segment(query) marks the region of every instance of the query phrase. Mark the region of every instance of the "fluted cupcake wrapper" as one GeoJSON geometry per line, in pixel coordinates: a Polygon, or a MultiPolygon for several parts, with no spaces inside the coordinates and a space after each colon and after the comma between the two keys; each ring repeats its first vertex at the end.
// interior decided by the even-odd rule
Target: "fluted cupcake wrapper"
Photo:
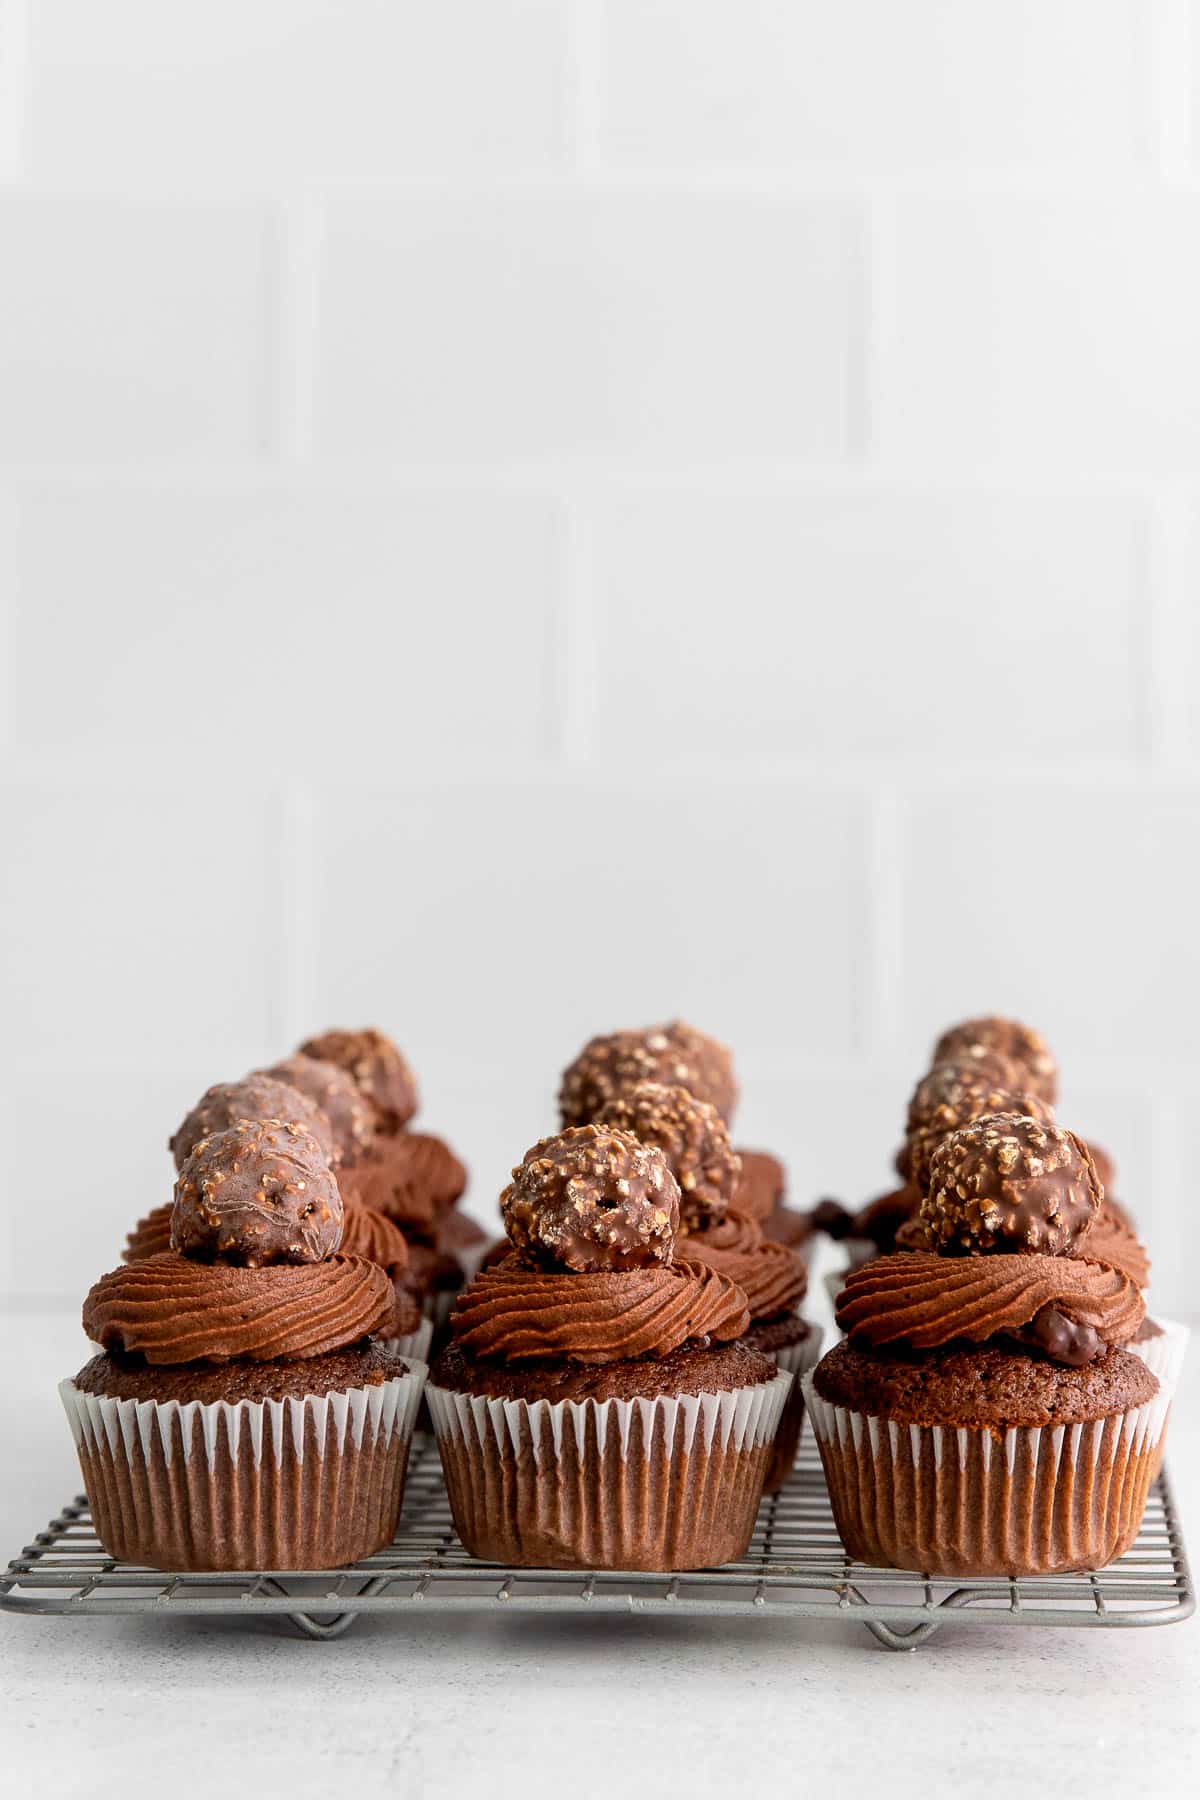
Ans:
{"type": "Polygon", "coordinates": [[[215,1403],[117,1399],[83,1392],[69,1379],[59,1389],[74,1438],[97,1534],[109,1555],[167,1570],[328,1568],[359,1559],[390,1541],[398,1514],[413,1426],[428,1368],[415,1360],[405,1373],[383,1383],[321,1396],[215,1403]]]}
{"type": "Polygon", "coordinates": [[[1013,1427],[998,1435],[984,1428],[927,1427],[901,1424],[835,1405],[817,1395],[812,1372],[802,1378],[807,1408],[821,1454],[835,1520],[848,1554],[859,1562],[949,1576],[1017,1576],[1102,1568],[1124,1553],[1137,1537],[1169,1403],[1163,1391],[1138,1407],[1094,1421],[1057,1427],[1013,1427]]]}
{"type": "Polygon", "coordinates": [[[403,1336],[383,1340],[384,1347],[391,1352],[408,1358],[427,1362],[429,1349],[433,1333],[433,1321],[426,1316],[419,1323],[414,1331],[403,1336]]]}
{"type": "Polygon", "coordinates": [[[791,1472],[794,1465],[803,1429],[805,1406],[802,1377],[819,1359],[824,1334],[821,1325],[806,1320],[810,1327],[805,1338],[776,1352],[769,1352],[779,1367],[794,1375],[793,1386],[787,1399],[774,1443],[772,1457],[764,1486],[767,1493],[777,1493],[791,1472]]]}
{"type": "Polygon", "coordinates": [[[793,1377],[782,1369],[769,1381],[721,1393],[647,1399],[571,1402],[501,1400],[430,1386],[426,1390],[457,1530],[468,1550],[482,1559],[521,1566],[665,1570],[714,1566],[741,1557],[750,1541],[772,1448],[793,1377]]]}
{"type": "MultiPolygon", "coordinates": [[[[1190,1337],[1190,1330],[1186,1325],[1156,1316],[1156,1322],[1161,1326],[1161,1335],[1129,1343],[1126,1347],[1146,1364],[1159,1381],[1160,1391],[1165,1392],[1169,1406],[1177,1390],[1190,1337]]],[[[1156,1476],[1161,1465],[1166,1433],[1165,1429],[1158,1446],[1153,1472],[1156,1476]]]]}

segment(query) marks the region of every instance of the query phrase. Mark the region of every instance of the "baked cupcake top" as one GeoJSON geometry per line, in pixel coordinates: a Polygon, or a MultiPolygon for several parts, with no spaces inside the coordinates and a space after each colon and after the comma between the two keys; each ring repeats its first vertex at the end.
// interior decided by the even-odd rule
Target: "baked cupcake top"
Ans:
{"type": "Polygon", "coordinates": [[[357,1030],[333,1029],[307,1039],[299,1048],[298,1054],[337,1066],[349,1075],[363,1094],[373,1112],[376,1129],[387,1136],[400,1131],[417,1112],[419,1103],[416,1079],[406,1058],[391,1038],[375,1027],[357,1030]]]}
{"type": "Polygon", "coordinates": [[[875,1259],[849,1274],[836,1306],[838,1324],[852,1341],[872,1346],[897,1345],[923,1350],[965,1342],[1007,1341],[1068,1367],[1083,1367],[1135,1336],[1145,1313],[1139,1277],[1147,1267],[1140,1246],[1102,1213],[1102,1192],[1086,1146],[1074,1134],[1021,1114],[987,1115],[948,1135],[932,1157],[930,1183],[908,1249],[875,1259]]]}
{"type": "Polygon", "coordinates": [[[179,1174],[171,1220],[171,1248],[110,1272],[90,1290],[83,1308],[84,1331],[103,1348],[164,1365],[319,1356],[359,1341],[390,1322],[395,1292],[385,1270],[362,1257],[339,1254],[345,1212],[334,1176],[316,1140],[303,1127],[288,1121],[244,1122],[198,1143],[179,1174]]]}
{"type": "Polygon", "coordinates": [[[351,1076],[335,1064],[297,1053],[261,1072],[299,1090],[315,1103],[327,1120],[333,1139],[332,1161],[335,1167],[349,1166],[365,1154],[376,1136],[375,1110],[351,1076]]]}
{"type": "Polygon", "coordinates": [[[450,1325],[455,1345],[473,1358],[535,1363],[553,1358],[594,1365],[668,1356],[685,1345],[734,1340],[746,1330],[750,1314],[743,1291],[723,1273],[675,1257],[681,1192],[661,1150],[613,1127],[589,1125],[569,1129],[530,1148],[501,1197],[501,1209],[513,1253],[481,1272],[458,1300],[450,1325]]]}
{"type": "Polygon", "coordinates": [[[327,1160],[333,1155],[334,1143],[331,1125],[316,1101],[297,1087],[267,1074],[251,1074],[236,1082],[217,1084],[209,1088],[186,1116],[168,1143],[178,1171],[201,1140],[245,1120],[292,1120],[306,1127],[319,1143],[327,1160]]]}
{"type": "Polygon", "coordinates": [[[739,1095],[731,1052],[726,1046],[681,1021],[635,1030],[625,1030],[592,1038],[563,1074],[559,1096],[563,1127],[584,1125],[594,1121],[603,1107],[615,1096],[644,1081],[684,1087],[696,1097],[713,1105],[727,1124],[731,1124],[739,1095]]]}

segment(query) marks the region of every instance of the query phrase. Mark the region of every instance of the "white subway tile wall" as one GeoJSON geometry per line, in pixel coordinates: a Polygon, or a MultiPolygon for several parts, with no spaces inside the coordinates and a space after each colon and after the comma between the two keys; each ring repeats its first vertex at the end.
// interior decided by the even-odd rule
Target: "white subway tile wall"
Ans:
{"type": "Polygon", "coordinates": [[[1198,1223],[1200,757],[1200,0],[503,0],[222,0],[186,11],[141,0],[0,0],[0,1017],[8,1184],[0,1229],[0,1298],[78,1295],[172,1179],[164,1141],[198,1088],[278,1054],[314,1025],[376,1021],[396,1032],[422,1072],[426,1120],[460,1144],[476,1175],[469,1204],[487,1219],[508,1164],[553,1123],[557,1072],[591,1031],[681,1012],[736,1044],[746,1089],[740,1137],[784,1153],[797,1197],[866,1197],[886,1182],[906,1096],[941,1025],[973,1010],[1013,1010],[1045,1028],[1066,1066],[1062,1116],[1108,1146],[1158,1259],[1157,1304],[1188,1311],[1198,1223]]]}

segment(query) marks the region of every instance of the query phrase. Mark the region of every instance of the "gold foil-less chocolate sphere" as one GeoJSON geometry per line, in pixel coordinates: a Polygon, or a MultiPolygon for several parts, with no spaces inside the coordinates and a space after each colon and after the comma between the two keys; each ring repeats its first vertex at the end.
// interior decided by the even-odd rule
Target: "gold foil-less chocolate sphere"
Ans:
{"type": "Polygon", "coordinates": [[[738,1097],[731,1052],[724,1045],[679,1020],[665,1025],[593,1037],[563,1074],[559,1097],[563,1126],[582,1125],[593,1121],[608,1101],[642,1081],[681,1086],[698,1098],[714,1106],[728,1126],[732,1120],[738,1097]]]}
{"type": "Polygon", "coordinates": [[[947,1136],[932,1155],[928,1190],[918,1212],[932,1249],[954,1252],[995,1252],[1070,1255],[1084,1237],[1101,1208],[1102,1190],[1086,1145],[1073,1133],[1036,1119],[1010,1113],[983,1116],[947,1136]]]}
{"type": "Polygon", "coordinates": [[[724,1218],[733,1197],[740,1176],[740,1159],[730,1145],[727,1128],[717,1110],[682,1087],[643,1081],[606,1103],[596,1122],[630,1133],[640,1141],[660,1148],[679,1186],[681,1221],[688,1231],[697,1231],[724,1218]]]}
{"type": "Polygon", "coordinates": [[[246,1121],[199,1141],[177,1177],[171,1223],[171,1248],[196,1259],[257,1268],[274,1263],[318,1263],[338,1249],[343,1229],[343,1205],[333,1173],[318,1140],[304,1126],[284,1121],[246,1121]]]}
{"type": "Polygon", "coordinates": [[[510,1241],[528,1259],[547,1268],[587,1273],[635,1269],[671,1262],[679,1220],[680,1190],[661,1150],[619,1129],[592,1124],[570,1128],[533,1146],[513,1172],[513,1180],[500,1196],[500,1209],[510,1241]]]}

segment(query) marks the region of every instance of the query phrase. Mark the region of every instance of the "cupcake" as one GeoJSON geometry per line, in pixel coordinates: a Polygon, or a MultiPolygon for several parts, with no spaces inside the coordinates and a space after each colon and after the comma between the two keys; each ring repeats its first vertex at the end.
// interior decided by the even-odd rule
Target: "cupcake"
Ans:
{"type": "MultiPolygon", "coordinates": [[[[796,1376],[815,1363],[820,1347],[820,1329],[800,1316],[798,1308],[807,1290],[807,1269],[797,1252],[765,1237],[759,1222],[731,1204],[740,1189],[740,1157],[730,1146],[727,1130],[718,1112],[683,1088],[645,1082],[606,1103],[597,1122],[628,1133],[661,1151],[680,1188],[679,1255],[717,1270],[738,1285],[746,1295],[751,1320],[744,1341],[796,1376]]],[[[767,1492],[777,1492],[793,1465],[803,1422],[803,1399],[797,1379],[781,1421],[765,1486],[767,1492]]]]}
{"type": "Polygon", "coordinates": [[[346,1564],[383,1547],[393,1534],[425,1366],[390,1353],[374,1336],[393,1320],[394,1285],[375,1262],[339,1253],[344,1207],[320,1143],[301,1125],[285,1121],[243,1122],[197,1143],[176,1181],[170,1249],[112,1271],[92,1288],[83,1307],[84,1329],[103,1350],[60,1390],[73,1432],[96,1530],[106,1552],[119,1559],[170,1570],[321,1568],[346,1564]]]}
{"type": "Polygon", "coordinates": [[[743,1340],[750,1312],[740,1287],[712,1269],[676,1258],[680,1190],[660,1150],[614,1128],[589,1125],[568,1129],[529,1150],[500,1199],[512,1254],[476,1277],[451,1315],[452,1339],[427,1390],[456,1527],[467,1549],[480,1558],[525,1566],[668,1570],[709,1567],[742,1556],[747,1549],[791,1377],[743,1340]]]}
{"type": "Polygon", "coordinates": [[[408,1245],[407,1285],[427,1315],[439,1329],[444,1323],[451,1303],[478,1262],[487,1235],[477,1223],[457,1209],[468,1180],[466,1168],[445,1141],[434,1134],[403,1131],[391,1137],[377,1136],[369,1150],[353,1167],[339,1172],[339,1181],[347,1204],[357,1203],[382,1213],[401,1229],[408,1245]]]}
{"type": "Polygon", "coordinates": [[[1026,1115],[988,1115],[952,1132],[935,1151],[920,1213],[927,1248],[881,1256],[848,1275],[836,1308],[845,1337],[807,1378],[809,1406],[839,1533],[855,1560],[948,1576],[1019,1576],[1102,1567],[1124,1553],[1137,1535],[1167,1407],[1154,1375],[1129,1348],[1145,1316],[1141,1288],[1113,1254],[1114,1239],[1101,1222],[1101,1189],[1085,1144],[1072,1133],[1026,1115]]]}

